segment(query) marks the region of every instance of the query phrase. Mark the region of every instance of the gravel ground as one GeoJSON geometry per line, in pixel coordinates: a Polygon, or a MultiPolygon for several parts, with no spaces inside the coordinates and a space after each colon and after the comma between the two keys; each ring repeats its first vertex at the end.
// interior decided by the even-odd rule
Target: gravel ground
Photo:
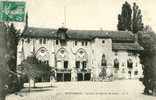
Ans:
{"type": "Polygon", "coordinates": [[[50,83],[43,83],[37,84],[35,85],[39,88],[32,88],[30,94],[28,91],[28,87],[27,89],[28,84],[25,84],[25,88],[18,93],[7,96],[7,100],[156,100],[156,97],[144,95],[143,92],[144,87],[141,82],[140,82],[137,80],[119,80],[121,81],[105,82],[61,82],[53,83],[53,85],[54,86],[50,87],[50,83]],[[44,88],[43,86],[44,84],[44,88]]]}

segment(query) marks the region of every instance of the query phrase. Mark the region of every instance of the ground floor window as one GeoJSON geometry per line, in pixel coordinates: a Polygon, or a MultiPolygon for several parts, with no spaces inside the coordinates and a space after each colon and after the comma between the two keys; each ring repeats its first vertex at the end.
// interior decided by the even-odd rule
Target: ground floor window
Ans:
{"type": "Polygon", "coordinates": [[[89,81],[91,78],[91,73],[85,73],[81,72],[83,73],[77,73],[77,80],[80,81],[89,81]]]}
{"type": "Polygon", "coordinates": [[[76,61],[76,68],[80,68],[80,61],[76,61]]]}
{"type": "Polygon", "coordinates": [[[84,70],[86,67],[87,63],[88,62],[84,61],[82,63],[82,69],[84,70]]]}
{"type": "Polygon", "coordinates": [[[57,73],[56,75],[56,79],[58,82],[61,81],[71,81],[71,73],[57,73]]]}
{"type": "Polygon", "coordinates": [[[119,68],[119,63],[118,59],[115,59],[114,62],[114,68],[119,68]]]}

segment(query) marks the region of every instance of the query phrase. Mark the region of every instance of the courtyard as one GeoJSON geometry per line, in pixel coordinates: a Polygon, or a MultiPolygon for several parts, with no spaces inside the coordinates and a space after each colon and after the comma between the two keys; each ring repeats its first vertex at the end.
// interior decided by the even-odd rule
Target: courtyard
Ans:
{"type": "Polygon", "coordinates": [[[58,82],[52,83],[52,88],[50,83],[38,83],[36,84],[37,88],[31,88],[31,92],[28,92],[28,84],[25,84],[25,88],[20,91],[20,92],[13,94],[7,96],[7,100],[156,100],[156,97],[144,95],[143,92],[144,87],[140,81],[136,80],[115,80],[117,81],[107,82],[94,82],[90,81],[74,82],[58,82]]]}

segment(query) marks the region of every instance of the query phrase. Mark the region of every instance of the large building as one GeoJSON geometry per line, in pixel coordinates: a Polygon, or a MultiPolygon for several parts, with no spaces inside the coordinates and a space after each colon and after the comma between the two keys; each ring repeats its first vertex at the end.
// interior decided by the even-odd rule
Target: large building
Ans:
{"type": "Polygon", "coordinates": [[[33,51],[34,52],[39,61],[49,64],[53,68],[55,69],[55,77],[56,81],[75,81],[100,80],[106,72],[106,77],[112,76],[114,78],[121,78],[125,79],[134,78],[138,78],[142,77],[143,72],[142,71],[142,66],[140,63],[139,54],[143,49],[137,42],[136,36],[132,33],[127,31],[114,31],[92,30],[72,30],[65,28],[54,29],[42,28],[28,27],[22,35],[22,37],[19,42],[18,46],[17,55],[17,65],[20,65],[23,60],[32,55],[33,51]]]}

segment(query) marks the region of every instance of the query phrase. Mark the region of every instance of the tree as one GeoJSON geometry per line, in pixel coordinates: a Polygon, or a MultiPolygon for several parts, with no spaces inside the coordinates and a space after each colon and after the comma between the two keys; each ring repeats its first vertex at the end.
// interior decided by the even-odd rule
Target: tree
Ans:
{"type": "Polygon", "coordinates": [[[136,3],[133,4],[133,9],[132,9],[130,4],[126,1],[123,5],[122,8],[121,14],[118,15],[118,23],[117,27],[119,31],[120,30],[125,31],[125,30],[132,31],[134,33],[138,33],[136,32],[141,31],[143,30],[143,26],[142,17],[141,11],[136,3]]]}
{"type": "Polygon", "coordinates": [[[138,6],[138,5],[135,4],[137,3],[133,3],[133,11],[132,24],[132,31],[133,33],[137,33],[138,31],[142,31],[143,30],[143,26],[142,17],[141,11],[138,6]]]}
{"type": "Polygon", "coordinates": [[[143,72],[144,76],[142,81],[145,87],[144,92],[146,94],[150,94],[150,92],[148,91],[152,90],[153,92],[153,89],[156,89],[156,84],[153,82],[156,82],[156,34],[151,30],[152,29],[148,26],[144,28],[144,31],[138,33],[138,42],[139,42],[142,47],[143,45],[144,50],[141,54],[140,56],[141,60],[141,62],[143,65],[143,72]]]}
{"type": "MultiPolygon", "coordinates": [[[[18,42],[20,37],[19,36],[20,33],[16,30],[13,24],[9,25],[8,24],[8,29],[7,29],[8,31],[6,35],[8,43],[7,44],[7,51],[9,56],[8,63],[7,61],[9,68],[9,70],[13,72],[14,73],[16,73],[16,68],[17,52],[17,48],[18,42]]],[[[9,92],[14,92],[19,90],[19,87],[17,74],[14,74],[10,73],[9,78],[9,82],[8,84],[9,88],[9,92]]]]}
{"type": "Polygon", "coordinates": [[[8,80],[7,79],[9,70],[7,62],[8,61],[7,46],[7,40],[6,36],[7,32],[7,26],[3,23],[1,21],[0,26],[0,100],[5,100],[6,93],[6,89],[5,89],[7,85],[8,80]]]}
{"type": "Polygon", "coordinates": [[[123,31],[127,30],[131,31],[131,23],[132,25],[131,20],[131,16],[132,12],[131,5],[126,1],[124,5],[123,3],[122,10],[121,14],[118,15],[118,23],[117,27],[118,25],[118,30],[125,30],[123,31]]]}
{"type": "Polygon", "coordinates": [[[26,60],[22,61],[21,68],[22,66],[22,71],[24,74],[25,75],[28,77],[29,81],[29,92],[30,90],[30,80],[33,79],[34,81],[34,88],[35,86],[35,79],[42,76],[46,74],[49,75],[50,75],[50,71],[51,69],[49,65],[44,63],[39,62],[34,53],[33,55],[29,57],[28,56],[26,60]]]}

